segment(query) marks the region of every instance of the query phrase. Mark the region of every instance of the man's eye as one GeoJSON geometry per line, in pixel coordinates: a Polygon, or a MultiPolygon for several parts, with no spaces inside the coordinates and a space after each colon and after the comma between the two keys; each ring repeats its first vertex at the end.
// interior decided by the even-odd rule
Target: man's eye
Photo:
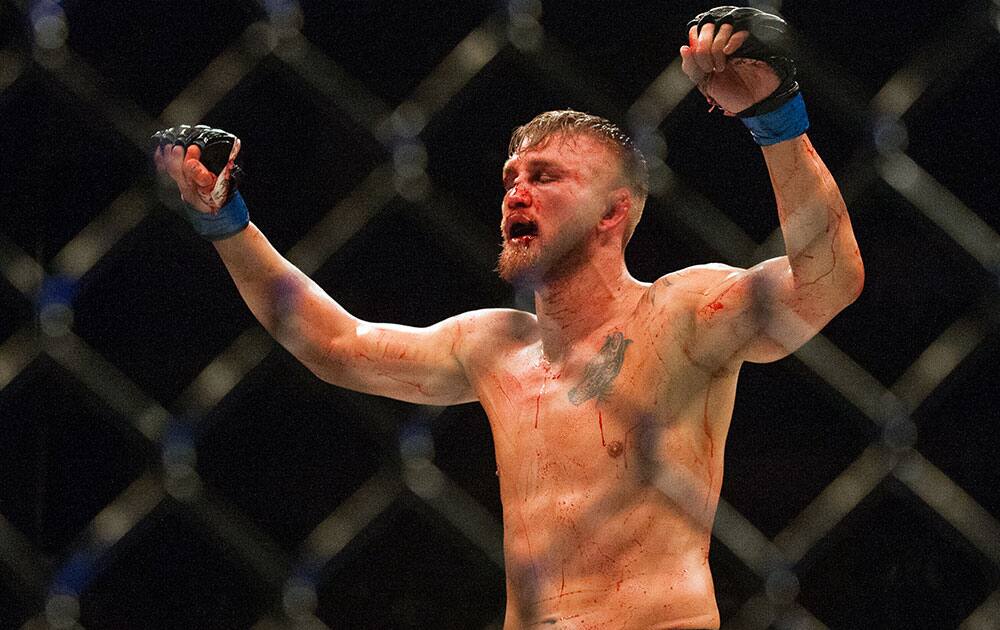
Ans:
{"type": "Polygon", "coordinates": [[[536,178],[537,181],[544,183],[555,181],[557,179],[552,174],[546,173],[540,173],[536,178]]]}

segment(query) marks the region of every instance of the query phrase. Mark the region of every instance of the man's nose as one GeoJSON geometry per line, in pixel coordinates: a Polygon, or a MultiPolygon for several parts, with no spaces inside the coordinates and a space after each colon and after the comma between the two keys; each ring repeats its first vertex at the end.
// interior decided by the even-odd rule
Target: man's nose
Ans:
{"type": "Polygon", "coordinates": [[[522,184],[514,183],[508,191],[505,198],[506,205],[511,208],[516,207],[523,207],[531,205],[531,196],[526,186],[522,184]]]}

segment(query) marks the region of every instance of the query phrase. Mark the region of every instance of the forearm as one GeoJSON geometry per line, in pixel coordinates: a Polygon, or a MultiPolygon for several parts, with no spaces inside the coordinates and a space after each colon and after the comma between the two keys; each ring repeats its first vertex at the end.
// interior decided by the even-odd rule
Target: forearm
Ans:
{"type": "Polygon", "coordinates": [[[808,287],[844,294],[845,304],[853,300],[863,284],[863,267],[847,209],[838,187],[829,171],[815,151],[807,136],[804,134],[790,140],[762,148],[776,197],[777,207],[793,284],[795,288],[808,287]]]}
{"type": "Polygon", "coordinates": [[[283,257],[252,222],[248,227],[235,236],[214,242],[215,247],[244,300],[257,319],[279,343],[309,367],[322,360],[333,340],[353,334],[358,321],[333,300],[309,278],[283,257]]]}

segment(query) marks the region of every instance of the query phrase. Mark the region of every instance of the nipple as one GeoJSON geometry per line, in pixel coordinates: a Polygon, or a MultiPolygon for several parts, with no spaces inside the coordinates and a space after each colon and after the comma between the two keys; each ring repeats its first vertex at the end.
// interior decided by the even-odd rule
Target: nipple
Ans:
{"type": "Polygon", "coordinates": [[[615,440],[607,444],[606,450],[611,457],[614,458],[618,457],[623,451],[623,447],[622,442],[615,440]]]}

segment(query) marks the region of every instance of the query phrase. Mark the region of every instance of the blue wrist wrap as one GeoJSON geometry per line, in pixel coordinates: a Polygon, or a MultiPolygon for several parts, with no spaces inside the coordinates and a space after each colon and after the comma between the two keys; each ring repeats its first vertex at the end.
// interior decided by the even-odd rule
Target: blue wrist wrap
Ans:
{"type": "Polygon", "coordinates": [[[200,212],[186,205],[184,206],[186,215],[196,232],[203,237],[212,241],[224,239],[234,235],[246,228],[249,223],[249,215],[247,207],[239,192],[233,193],[228,203],[220,208],[218,212],[213,214],[200,212]]]}
{"type": "Polygon", "coordinates": [[[750,131],[755,141],[762,146],[772,145],[801,135],[808,129],[809,123],[801,93],[799,93],[776,110],[757,116],[740,118],[750,131]]]}

